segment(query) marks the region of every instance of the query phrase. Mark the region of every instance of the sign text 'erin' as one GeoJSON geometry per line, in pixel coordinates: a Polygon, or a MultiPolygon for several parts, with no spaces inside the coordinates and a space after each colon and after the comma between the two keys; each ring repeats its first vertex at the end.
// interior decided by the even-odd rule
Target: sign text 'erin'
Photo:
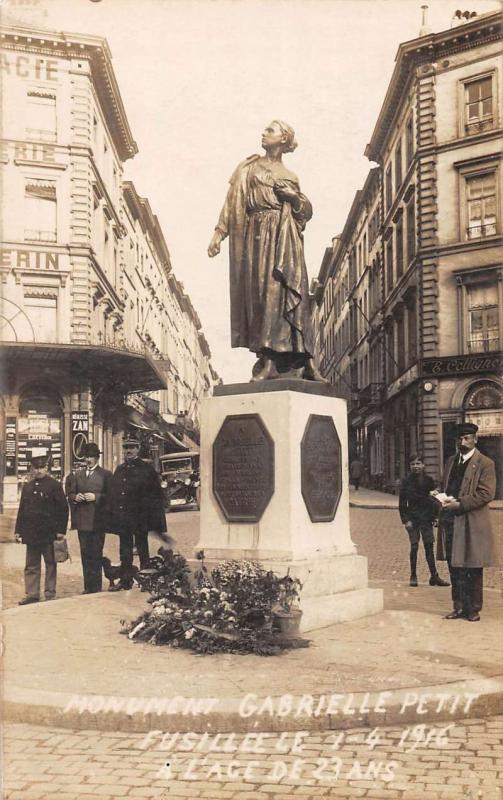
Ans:
{"type": "Polygon", "coordinates": [[[22,250],[0,249],[0,266],[9,268],[59,270],[59,254],[54,252],[40,251],[22,250]]]}

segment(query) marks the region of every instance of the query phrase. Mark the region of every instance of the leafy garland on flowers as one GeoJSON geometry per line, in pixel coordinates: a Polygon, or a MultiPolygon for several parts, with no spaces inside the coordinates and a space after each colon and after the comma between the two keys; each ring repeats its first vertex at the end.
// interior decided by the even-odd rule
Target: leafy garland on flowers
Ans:
{"type": "Polygon", "coordinates": [[[148,601],[152,607],[131,623],[123,622],[123,632],[132,640],[149,642],[153,644],[187,648],[198,653],[254,653],[260,655],[275,655],[288,648],[308,646],[308,640],[297,638],[287,638],[275,630],[273,623],[274,609],[285,608],[284,599],[297,599],[301,586],[299,581],[288,576],[280,578],[254,561],[236,560],[223,562],[209,573],[204,563],[204,552],[200,551],[196,557],[201,563],[192,586],[189,579],[190,571],[185,558],[169,549],[161,548],[158,556],[151,560],[149,569],[139,572],[137,579],[142,589],[152,593],[148,601]]]}

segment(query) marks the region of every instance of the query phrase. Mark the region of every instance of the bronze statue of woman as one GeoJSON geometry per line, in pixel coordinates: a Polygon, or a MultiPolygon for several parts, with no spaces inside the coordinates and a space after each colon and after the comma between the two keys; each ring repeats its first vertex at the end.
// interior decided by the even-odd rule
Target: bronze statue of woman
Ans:
{"type": "Polygon", "coordinates": [[[254,155],[239,164],[231,178],[228,193],[208,250],[209,257],[219,254],[221,241],[229,236],[231,310],[231,347],[245,347],[259,356],[253,370],[252,382],[282,377],[295,377],[324,381],[313,362],[313,346],[309,311],[308,278],[304,257],[302,231],[312,215],[312,208],[308,199],[301,193],[297,177],[284,166],[282,159],[284,153],[292,152],[297,146],[293,129],[283,121],[275,120],[263,131],[262,142],[265,156],[254,155]]]}

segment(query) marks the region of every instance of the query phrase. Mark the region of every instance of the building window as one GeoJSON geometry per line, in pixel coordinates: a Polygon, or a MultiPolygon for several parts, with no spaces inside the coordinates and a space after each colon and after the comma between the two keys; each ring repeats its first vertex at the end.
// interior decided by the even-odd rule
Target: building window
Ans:
{"type": "Polygon", "coordinates": [[[482,130],[493,128],[493,76],[489,75],[472,80],[464,84],[465,97],[465,129],[468,134],[476,133],[482,130]]]}
{"type": "Polygon", "coordinates": [[[483,238],[496,234],[496,173],[492,171],[485,174],[466,178],[467,230],[467,239],[473,239],[483,238]]]}
{"type": "Polygon", "coordinates": [[[388,211],[391,206],[392,202],[392,194],[393,196],[392,187],[392,168],[390,163],[386,171],[385,184],[385,190],[386,210],[388,211]]]}
{"type": "Polygon", "coordinates": [[[403,315],[401,315],[396,321],[396,332],[397,354],[397,358],[398,372],[401,373],[405,370],[405,328],[403,315]]]}
{"type": "Polygon", "coordinates": [[[26,313],[33,327],[35,342],[50,342],[55,343],[58,341],[57,334],[57,301],[56,297],[26,297],[24,303],[26,313]]]}
{"type": "Polygon", "coordinates": [[[386,371],[387,381],[389,385],[394,380],[395,376],[394,346],[394,336],[393,325],[391,324],[386,332],[386,371]]]}
{"type": "Polygon", "coordinates": [[[415,255],[416,245],[415,213],[415,202],[413,198],[407,206],[406,216],[407,232],[407,262],[409,265],[415,255]]]}
{"type": "Polygon", "coordinates": [[[396,265],[397,281],[403,273],[403,221],[401,216],[396,225],[396,265]]]}
{"type": "Polygon", "coordinates": [[[406,128],[406,162],[407,168],[412,161],[414,154],[414,139],[413,118],[412,114],[407,121],[406,128]]]}
{"type": "Polygon", "coordinates": [[[393,247],[392,236],[388,240],[386,247],[386,269],[387,291],[388,295],[390,293],[393,286],[393,247]]]}
{"type": "Polygon", "coordinates": [[[414,298],[408,306],[407,319],[408,349],[408,361],[409,365],[413,364],[417,359],[417,310],[416,301],[414,298]]]}
{"type": "Polygon", "coordinates": [[[400,141],[396,147],[395,156],[395,176],[396,190],[398,190],[402,183],[402,146],[400,141]]]}
{"type": "Polygon", "coordinates": [[[468,294],[468,352],[473,353],[496,351],[500,349],[499,318],[497,283],[487,283],[469,287],[468,294]]]}
{"type": "Polygon", "coordinates": [[[52,242],[57,241],[57,218],[56,185],[55,181],[48,181],[37,179],[28,179],[25,185],[25,219],[30,223],[30,228],[25,228],[24,235],[25,240],[52,242]]]}
{"type": "Polygon", "coordinates": [[[52,92],[34,89],[27,92],[27,108],[26,135],[27,139],[31,140],[47,142],[54,142],[57,140],[56,99],[56,95],[52,92]]]}

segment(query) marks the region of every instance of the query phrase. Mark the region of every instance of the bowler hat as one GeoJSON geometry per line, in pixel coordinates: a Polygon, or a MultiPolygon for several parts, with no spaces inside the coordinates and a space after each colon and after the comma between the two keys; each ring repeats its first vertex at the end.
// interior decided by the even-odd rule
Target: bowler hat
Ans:
{"type": "Polygon", "coordinates": [[[83,449],[83,453],[84,457],[98,457],[101,453],[101,452],[97,444],[93,442],[88,442],[83,449]]]}
{"type": "Polygon", "coordinates": [[[466,435],[475,435],[478,431],[478,426],[473,423],[461,423],[456,426],[455,431],[455,435],[458,437],[466,435]]]}

